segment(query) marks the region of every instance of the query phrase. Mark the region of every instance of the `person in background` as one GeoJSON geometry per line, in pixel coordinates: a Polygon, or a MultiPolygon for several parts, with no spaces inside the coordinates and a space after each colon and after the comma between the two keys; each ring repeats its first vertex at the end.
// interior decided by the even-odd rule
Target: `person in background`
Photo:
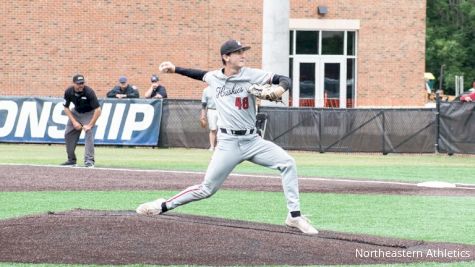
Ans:
{"type": "Polygon", "coordinates": [[[116,98],[120,99],[127,98],[139,98],[139,93],[136,87],[129,84],[128,85],[127,79],[124,75],[119,78],[119,84],[117,85],[111,90],[107,93],[107,97],[110,98],[116,98]]]}
{"type": "Polygon", "coordinates": [[[167,93],[165,87],[159,83],[159,79],[158,75],[155,74],[151,76],[151,84],[150,88],[146,91],[145,96],[145,98],[157,98],[161,99],[163,98],[167,98],[167,93]]]}
{"type": "Polygon", "coordinates": [[[463,102],[471,102],[475,101],[475,80],[473,80],[472,83],[472,88],[469,89],[462,94],[460,96],[460,101],[463,102]]]}
{"type": "Polygon", "coordinates": [[[475,92],[475,80],[472,81],[472,87],[467,91],[470,92],[475,92]]]}
{"type": "Polygon", "coordinates": [[[216,106],[214,101],[213,96],[210,91],[210,87],[208,85],[203,91],[202,98],[201,103],[202,101],[202,106],[200,120],[200,124],[203,129],[208,125],[209,131],[209,138],[210,146],[209,150],[213,152],[217,144],[217,125],[218,115],[216,110],[216,106]]]}
{"type": "Polygon", "coordinates": [[[76,160],[75,149],[79,140],[82,130],[85,130],[85,147],[84,162],[86,167],[94,167],[95,162],[94,153],[94,137],[93,128],[101,113],[101,109],[95,93],[93,89],[85,85],[85,79],[83,75],[79,74],[73,77],[73,85],[69,87],[65,90],[63,104],[65,113],[69,119],[65,130],[65,141],[68,160],[60,165],[67,166],[76,166],[77,158],[76,160]],[[75,104],[73,110],[69,107],[71,103],[75,104]]]}

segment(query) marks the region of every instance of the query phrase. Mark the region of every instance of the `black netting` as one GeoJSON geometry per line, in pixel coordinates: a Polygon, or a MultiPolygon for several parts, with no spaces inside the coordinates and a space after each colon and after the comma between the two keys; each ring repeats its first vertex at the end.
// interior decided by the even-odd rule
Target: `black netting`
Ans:
{"type": "MultiPolygon", "coordinates": [[[[259,128],[265,126],[265,139],[271,140],[285,149],[294,150],[307,150],[325,152],[368,152],[391,153],[436,153],[436,144],[439,140],[439,151],[450,153],[475,153],[475,103],[452,103],[441,103],[440,109],[439,132],[437,128],[437,114],[436,109],[329,109],[264,107],[260,107],[259,128]],[[268,120],[263,124],[263,118],[268,120]]],[[[179,147],[208,148],[208,130],[199,127],[199,117],[201,105],[199,100],[165,100],[163,106],[163,114],[159,145],[163,147],[179,147]]]]}
{"type": "Polygon", "coordinates": [[[260,112],[267,114],[267,125],[265,135],[265,139],[273,141],[281,146],[285,149],[308,150],[316,150],[308,147],[314,147],[319,139],[319,134],[318,129],[314,127],[317,124],[314,112],[308,109],[286,108],[261,108],[260,112]]]}
{"type": "Polygon", "coordinates": [[[198,148],[205,148],[209,147],[208,129],[204,129],[200,127],[199,120],[201,108],[201,102],[198,100],[174,100],[168,99],[163,101],[163,112],[161,124],[160,136],[158,145],[162,147],[175,147],[198,148]]]}
{"type": "Polygon", "coordinates": [[[475,154],[475,103],[449,102],[451,103],[440,103],[440,120],[439,147],[439,151],[450,153],[462,153],[475,154]]]}
{"type": "Polygon", "coordinates": [[[395,109],[388,112],[384,112],[385,142],[384,152],[399,153],[431,153],[435,151],[436,137],[436,127],[434,110],[422,109],[395,109]]]}
{"type": "Polygon", "coordinates": [[[261,108],[261,112],[268,114],[268,120],[266,138],[273,141],[287,149],[342,152],[371,152],[394,153],[412,152],[417,153],[429,153],[434,152],[435,138],[435,122],[434,111],[429,109],[415,109],[411,110],[401,109],[322,109],[270,108],[261,108]]]}

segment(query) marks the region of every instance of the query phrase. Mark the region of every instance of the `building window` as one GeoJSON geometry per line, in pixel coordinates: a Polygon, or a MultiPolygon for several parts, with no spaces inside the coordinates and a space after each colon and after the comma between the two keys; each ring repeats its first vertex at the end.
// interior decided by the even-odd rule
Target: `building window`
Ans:
{"type": "Polygon", "coordinates": [[[297,31],[296,34],[296,54],[304,54],[315,55],[319,54],[318,47],[319,41],[319,32],[317,31],[297,31]]]}
{"type": "Polygon", "coordinates": [[[347,55],[350,56],[355,56],[356,43],[355,32],[351,31],[348,31],[347,34],[347,55]]]}
{"type": "Polygon", "coordinates": [[[343,55],[344,53],[344,32],[342,31],[322,31],[322,55],[343,55]]]}

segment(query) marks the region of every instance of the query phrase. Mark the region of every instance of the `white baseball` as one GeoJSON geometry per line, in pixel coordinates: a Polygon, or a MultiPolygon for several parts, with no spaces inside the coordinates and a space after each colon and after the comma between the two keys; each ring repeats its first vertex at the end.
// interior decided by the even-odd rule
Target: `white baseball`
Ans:
{"type": "Polygon", "coordinates": [[[159,69],[160,72],[168,73],[169,71],[167,62],[164,62],[160,64],[159,69]]]}

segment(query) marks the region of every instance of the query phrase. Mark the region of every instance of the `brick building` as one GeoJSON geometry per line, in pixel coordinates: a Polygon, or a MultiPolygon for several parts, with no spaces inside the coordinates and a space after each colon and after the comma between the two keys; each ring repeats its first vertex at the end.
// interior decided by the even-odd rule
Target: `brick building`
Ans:
{"type": "MultiPolygon", "coordinates": [[[[253,48],[247,54],[248,66],[261,68],[267,51],[274,49],[271,43],[263,42],[265,22],[274,14],[265,13],[266,7],[278,5],[281,0],[265,0],[261,1],[199,0],[113,1],[101,0],[63,1],[56,0],[42,1],[19,0],[1,3],[0,60],[0,96],[46,96],[61,97],[75,72],[84,74],[89,84],[101,98],[116,84],[119,76],[126,75],[130,83],[136,85],[142,97],[149,85],[150,76],[158,71],[160,61],[169,60],[180,66],[204,69],[214,69],[220,66],[219,47],[227,38],[234,38],[253,48]]],[[[425,102],[424,80],[425,52],[425,0],[382,1],[378,0],[289,0],[287,18],[284,13],[284,35],[274,44],[285,57],[287,75],[293,77],[294,85],[287,103],[294,106],[338,106],[343,107],[388,106],[423,106],[425,102]]],[[[199,99],[206,84],[176,75],[160,74],[161,82],[167,87],[169,98],[199,99]]]]}

